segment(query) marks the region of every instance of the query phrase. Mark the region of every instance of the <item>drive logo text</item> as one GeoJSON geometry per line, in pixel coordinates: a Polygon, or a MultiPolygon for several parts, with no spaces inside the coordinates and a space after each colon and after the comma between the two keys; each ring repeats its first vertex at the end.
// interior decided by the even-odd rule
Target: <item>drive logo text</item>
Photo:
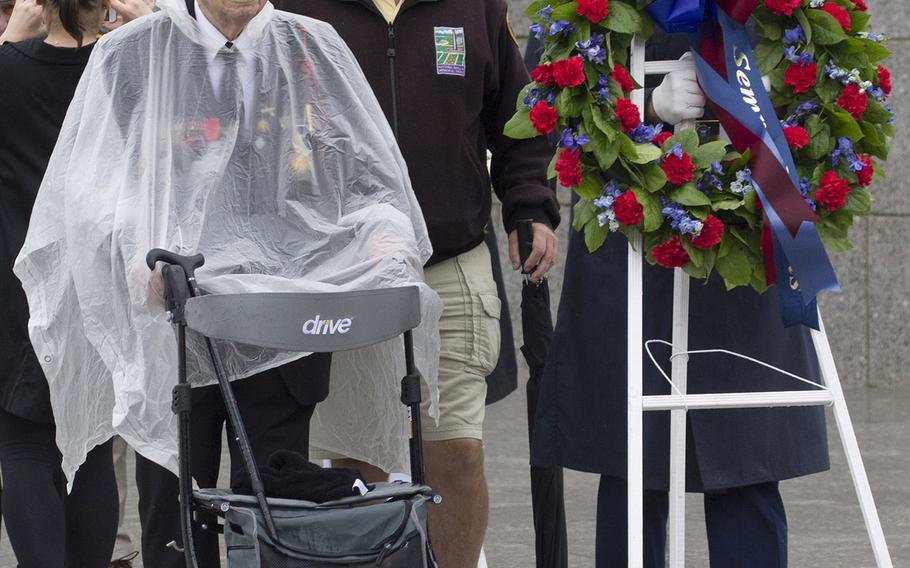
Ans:
{"type": "Polygon", "coordinates": [[[303,324],[302,331],[304,335],[324,335],[345,334],[350,331],[352,324],[352,319],[348,317],[336,319],[321,319],[321,315],[317,315],[312,319],[308,320],[303,324]]]}

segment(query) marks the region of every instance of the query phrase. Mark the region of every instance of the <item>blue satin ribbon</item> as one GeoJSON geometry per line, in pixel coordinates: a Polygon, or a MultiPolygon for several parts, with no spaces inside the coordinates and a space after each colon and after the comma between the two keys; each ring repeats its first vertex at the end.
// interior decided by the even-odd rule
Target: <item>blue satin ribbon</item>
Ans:
{"type": "MultiPolygon", "coordinates": [[[[785,325],[803,324],[818,329],[816,297],[820,291],[840,291],[835,273],[813,222],[814,214],[799,194],[796,166],[769,96],[762,83],[759,69],[751,49],[751,42],[744,25],[731,19],[713,0],[659,0],[647,6],[647,10],[664,31],[689,33],[699,82],[707,97],[716,108],[725,112],[755,137],[752,162],[753,178],[775,179],[777,183],[766,191],[756,182],[756,190],[772,233],[774,264],[776,268],[780,310],[785,325]],[[714,33],[714,25],[707,26],[705,20],[707,14],[709,24],[719,24],[723,37],[727,79],[723,78],[698,52],[705,33],[714,33]],[[747,86],[751,96],[747,103],[740,86],[747,86]],[[785,210],[775,208],[784,204],[785,210]]],[[[723,1],[727,6],[750,2],[723,1]]],[[[740,8],[740,18],[746,12],[740,8]]],[[[741,153],[746,147],[736,147],[741,153]]]]}

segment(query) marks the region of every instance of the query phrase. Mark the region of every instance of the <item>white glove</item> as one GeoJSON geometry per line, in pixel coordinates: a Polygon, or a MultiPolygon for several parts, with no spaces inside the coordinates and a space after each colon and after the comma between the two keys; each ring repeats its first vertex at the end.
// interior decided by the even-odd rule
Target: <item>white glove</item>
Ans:
{"type": "MultiPolygon", "coordinates": [[[[651,103],[654,113],[661,121],[670,125],[675,125],[684,120],[693,120],[703,117],[705,110],[706,98],[697,82],[695,69],[693,65],[685,70],[675,71],[666,75],[661,85],[652,92],[651,103]]],[[[687,53],[681,57],[679,61],[685,61],[691,58],[691,54],[687,53]]]]}

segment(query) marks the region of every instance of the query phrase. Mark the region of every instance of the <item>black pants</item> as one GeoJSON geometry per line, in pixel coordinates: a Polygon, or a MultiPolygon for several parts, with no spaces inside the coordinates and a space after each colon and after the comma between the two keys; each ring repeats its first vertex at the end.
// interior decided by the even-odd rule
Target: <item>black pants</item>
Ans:
{"type": "MultiPolygon", "coordinates": [[[[785,568],[787,564],[787,522],[784,508],[776,481],[704,494],[704,507],[711,568],[785,568]]],[[[598,495],[596,558],[596,568],[627,567],[627,485],[626,480],[602,475],[598,495]]],[[[665,563],[668,511],[668,492],[645,490],[644,495],[643,521],[644,563],[645,568],[663,568],[665,563]]]]}
{"type": "Polygon", "coordinates": [[[66,481],[61,468],[61,456],[55,444],[55,425],[29,421],[0,410],[0,463],[5,491],[4,500],[4,518],[11,545],[21,568],[107,568],[114,546],[118,521],[118,497],[112,459],[111,440],[92,449],[75,475],[72,493],[66,494],[66,481]]]}
{"type": "MultiPolygon", "coordinates": [[[[289,449],[308,456],[309,438],[309,422],[316,404],[308,404],[290,390],[278,370],[274,369],[249,378],[231,382],[257,464],[265,463],[270,455],[278,449],[289,449]]],[[[137,454],[136,480],[139,499],[139,514],[142,530],[142,565],[157,568],[181,568],[185,566],[183,555],[166,546],[171,540],[180,543],[178,478],[170,472],[137,454]]],[[[191,470],[200,488],[216,487],[220,465],[222,432],[227,417],[218,386],[193,389],[191,436],[192,451],[191,470]]],[[[214,532],[197,530],[195,542],[200,568],[219,567],[218,535],[214,532]]],[[[238,447],[229,434],[228,445],[231,457],[231,483],[244,472],[238,447]]],[[[197,520],[214,526],[215,517],[197,516],[197,520]]],[[[311,376],[299,380],[320,380],[311,376]]],[[[328,373],[328,365],[318,373],[328,373]]]]}

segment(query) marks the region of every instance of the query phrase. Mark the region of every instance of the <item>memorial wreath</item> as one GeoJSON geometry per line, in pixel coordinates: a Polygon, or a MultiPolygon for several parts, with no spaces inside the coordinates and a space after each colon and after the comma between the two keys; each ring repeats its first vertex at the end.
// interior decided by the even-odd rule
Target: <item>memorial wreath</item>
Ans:
{"type": "Polygon", "coordinates": [[[583,233],[589,251],[599,249],[610,232],[642,232],[646,260],[667,268],[682,267],[691,277],[706,278],[715,269],[729,288],[748,285],[763,292],[783,269],[789,271],[790,282],[815,280],[803,303],[811,305],[817,291],[838,287],[825,252],[851,249],[848,231],[856,218],[870,212],[872,181],[883,177],[876,160],[886,160],[895,126],[888,99],[892,87],[890,72],[879,63],[889,55],[882,36],[870,32],[866,0],[587,0],[542,0],[530,4],[531,33],[544,41],[541,63],[530,73],[533,81],[520,93],[515,114],[505,132],[516,139],[550,134],[559,142],[548,173],[578,194],[572,227],[583,233]],[[640,87],[629,74],[630,48],[634,36],[649,38],[657,22],[666,31],[689,31],[700,84],[733,144],[720,140],[701,143],[693,128],[670,133],[663,125],[642,122],[640,109],[631,101],[631,91],[640,87]]]}

